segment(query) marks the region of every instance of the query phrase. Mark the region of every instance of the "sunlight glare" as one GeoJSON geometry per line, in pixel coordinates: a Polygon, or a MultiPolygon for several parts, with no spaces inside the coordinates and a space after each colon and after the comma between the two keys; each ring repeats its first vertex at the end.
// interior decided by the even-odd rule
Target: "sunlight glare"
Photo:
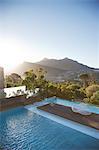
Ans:
{"type": "Polygon", "coordinates": [[[10,70],[19,64],[22,63],[23,59],[22,61],[22,54],[23,50],[22,45],[19,43],[20,42],[14,39],[9,39],[11,38],[7,39],[7,38],[5,39],[0,39],[0,66],[4,67],[6,70],[10,70]]]}

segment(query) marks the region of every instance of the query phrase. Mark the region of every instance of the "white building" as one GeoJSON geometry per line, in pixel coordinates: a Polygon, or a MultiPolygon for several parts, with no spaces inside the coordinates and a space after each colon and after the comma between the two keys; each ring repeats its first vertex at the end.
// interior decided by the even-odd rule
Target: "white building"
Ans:
{"type": "Polygon", "coordinates": [[[4,87],[4,70],[1,66],[0,68],[0,89],[3,89],[4,87]]]}

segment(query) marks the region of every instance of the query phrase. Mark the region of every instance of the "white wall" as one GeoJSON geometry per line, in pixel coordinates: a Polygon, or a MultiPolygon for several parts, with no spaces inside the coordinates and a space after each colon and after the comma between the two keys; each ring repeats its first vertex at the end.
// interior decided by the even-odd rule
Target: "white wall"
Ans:
{"type": "Polygon", "coordinates": [[[0,89],[3,89],[4,87],[4,71],[2,67],[0,67],[0,89]]]}

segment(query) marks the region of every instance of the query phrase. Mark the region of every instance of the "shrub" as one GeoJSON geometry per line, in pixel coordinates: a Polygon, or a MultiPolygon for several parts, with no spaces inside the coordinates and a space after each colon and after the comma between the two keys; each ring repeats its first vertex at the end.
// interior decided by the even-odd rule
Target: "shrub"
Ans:
{"type": "Polygon", "coordinates": [[[82,100],[86,103],[90,103],[90,98],[85,98],[82,100]]]}
{"type": "Polygon", "coordinates": [[[94,92],[92,96],[89,98],[84,98],[84,102],[87,103],[89,103],[99,105],[99,91],[95,91],[97,92],[94,92]]]}
{"type": "Polygon", "coordinates": [[[99,104],[99,91],[95,91],[97,92],[94,92],[90,99],[90,102],[94,104],[99,104]]]}
{"type": "Polygon", "coordinates": [[[67,89],[73,90],[80,89],[80,86],[77,84],[72,84],[68,86],[67,85],[67,89]]]}
{"type": "Polygon", "coordinates": [[[83,100],[86,96],[85,92],[83,90],[79,89],[80,90],[75,90],[75,99],[79,99],[83,100]]]}
{"type": "Polygon", "coordinates": [[[0,99],[5,98],[6,97],[6,93],[2,90],[0,92],[0,99]]]}
{"type": "Polygon", "coordinates": [[[87,87],[85,91],[86,91],[86,93],[87,97],[91,97],[93,94],[95,92],[99,90],[99,85],[98,84],[94,84],[92,85],[87,87]]]}

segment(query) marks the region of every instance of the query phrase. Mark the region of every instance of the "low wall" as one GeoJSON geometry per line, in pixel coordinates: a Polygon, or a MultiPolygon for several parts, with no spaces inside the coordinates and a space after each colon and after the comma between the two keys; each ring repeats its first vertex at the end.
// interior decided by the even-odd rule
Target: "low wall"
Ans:
{"type": "Polygon", "coordinates": [[[30,104],[34,104],[32,103],[42,100],[40,98],[36,97],[34,97],[26,98],[26,95],[22,95],[20,96],[19,96],[7,98],[0,99],[0,111],[4,111],[4,110],[16,107],[21,106],[27,105],[30,104]]]}

